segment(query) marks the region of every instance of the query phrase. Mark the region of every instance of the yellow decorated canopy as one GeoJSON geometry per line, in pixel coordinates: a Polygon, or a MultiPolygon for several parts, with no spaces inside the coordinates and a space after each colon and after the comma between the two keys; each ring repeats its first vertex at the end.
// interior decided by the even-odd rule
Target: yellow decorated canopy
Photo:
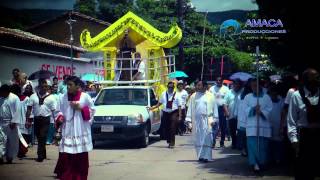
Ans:
{"type": "Polygon", "coordinates": [[[129,30],[128,36],[131,41],[136,45],[143,43],[147,41],[154,46],[165,48],[171,48],[178,44],[182,37],[182,32],[177,24],[173,25],[168,33],[161,32],[145,21],[133,13],[129,11],[129,12],[110,26],[95,37],[93,39],[90,35],[90,33],[88,30],[84,30],[81,34],[80,38],[81,44],[84,48],[90,51],[100,51],[106,48],[111,47],[115,47],[119,48],[119,44],[125,35],[125,31],[129,30]]]}

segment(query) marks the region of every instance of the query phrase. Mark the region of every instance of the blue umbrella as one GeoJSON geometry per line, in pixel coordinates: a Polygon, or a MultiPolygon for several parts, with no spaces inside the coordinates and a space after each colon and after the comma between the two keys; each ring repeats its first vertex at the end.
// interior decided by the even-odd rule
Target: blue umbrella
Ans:
{"type": "Polygon", "coordinates": [[[178,78],[186,78],[189,76],[187,74],[182,71],[176,71],[171,73],[167,76],[171,79],[178,78]]]}
{"type": "Polygon", "coordinates": [[[92,73],[86,73],[88,74],[84,74],[81,78],[82,81],[101,81],[105,79],[100,75],[99,75],[92,73]]]}

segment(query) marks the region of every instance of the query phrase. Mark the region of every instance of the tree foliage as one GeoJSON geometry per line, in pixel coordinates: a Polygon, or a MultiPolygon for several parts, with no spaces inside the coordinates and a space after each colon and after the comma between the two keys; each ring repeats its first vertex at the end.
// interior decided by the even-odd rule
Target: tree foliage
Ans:
{"type": "Polygon", "coordinates": [[[74,6],[74,10],[80,12],[89,16],[96,17],[97,15],[97,9],[96,11],[97,4],[96,0],[77,0],[74,6]]]}

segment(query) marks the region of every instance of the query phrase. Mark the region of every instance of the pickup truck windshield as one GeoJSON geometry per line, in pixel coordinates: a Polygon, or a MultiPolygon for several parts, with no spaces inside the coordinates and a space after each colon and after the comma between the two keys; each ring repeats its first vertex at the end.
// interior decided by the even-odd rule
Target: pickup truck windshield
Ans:
{"type": "Polygon", "coordinates": [[[95,105],[138,105],[147,106],[148,102],[147,89],[103,89],[97,98],[95,102],[95,105]]]}

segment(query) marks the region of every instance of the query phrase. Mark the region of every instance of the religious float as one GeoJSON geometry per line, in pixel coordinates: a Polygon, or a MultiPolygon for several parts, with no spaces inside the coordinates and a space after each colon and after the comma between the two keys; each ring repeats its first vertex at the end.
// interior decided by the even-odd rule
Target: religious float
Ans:
{"type": "Polygon", "coordinates": [[[103,52],[104,56],[103,60],[94,62],[94,73],[102,75],[104,79],[97,82],[104,86],[117,85],[135,85],[141,83],[145,85],[152,85],[155,89],[158,95],[165,89],[165,86],[168,81],[168,74],[175,71],[175,57],[172,55],[166,55],[164,49],[165,48],[172,48],[178,44],[182,37],[182,32],[176,23],[171,28],[168,33],[161,32],[145,21],[130,11],[115,22],[106,29],[93,38],[88,30],[84,30],[80,36],[81,46],[90,52],[103,52]],[[133,65],[136,58],[134,58],[137,52],[140,54],[141,58],[145,63],[146,69],[144,80],[134,80],[132,78],[134,71],[133,65]],[[121,72],[121,77],[116,77],[119,76],[118,72],[121,72]]]}

